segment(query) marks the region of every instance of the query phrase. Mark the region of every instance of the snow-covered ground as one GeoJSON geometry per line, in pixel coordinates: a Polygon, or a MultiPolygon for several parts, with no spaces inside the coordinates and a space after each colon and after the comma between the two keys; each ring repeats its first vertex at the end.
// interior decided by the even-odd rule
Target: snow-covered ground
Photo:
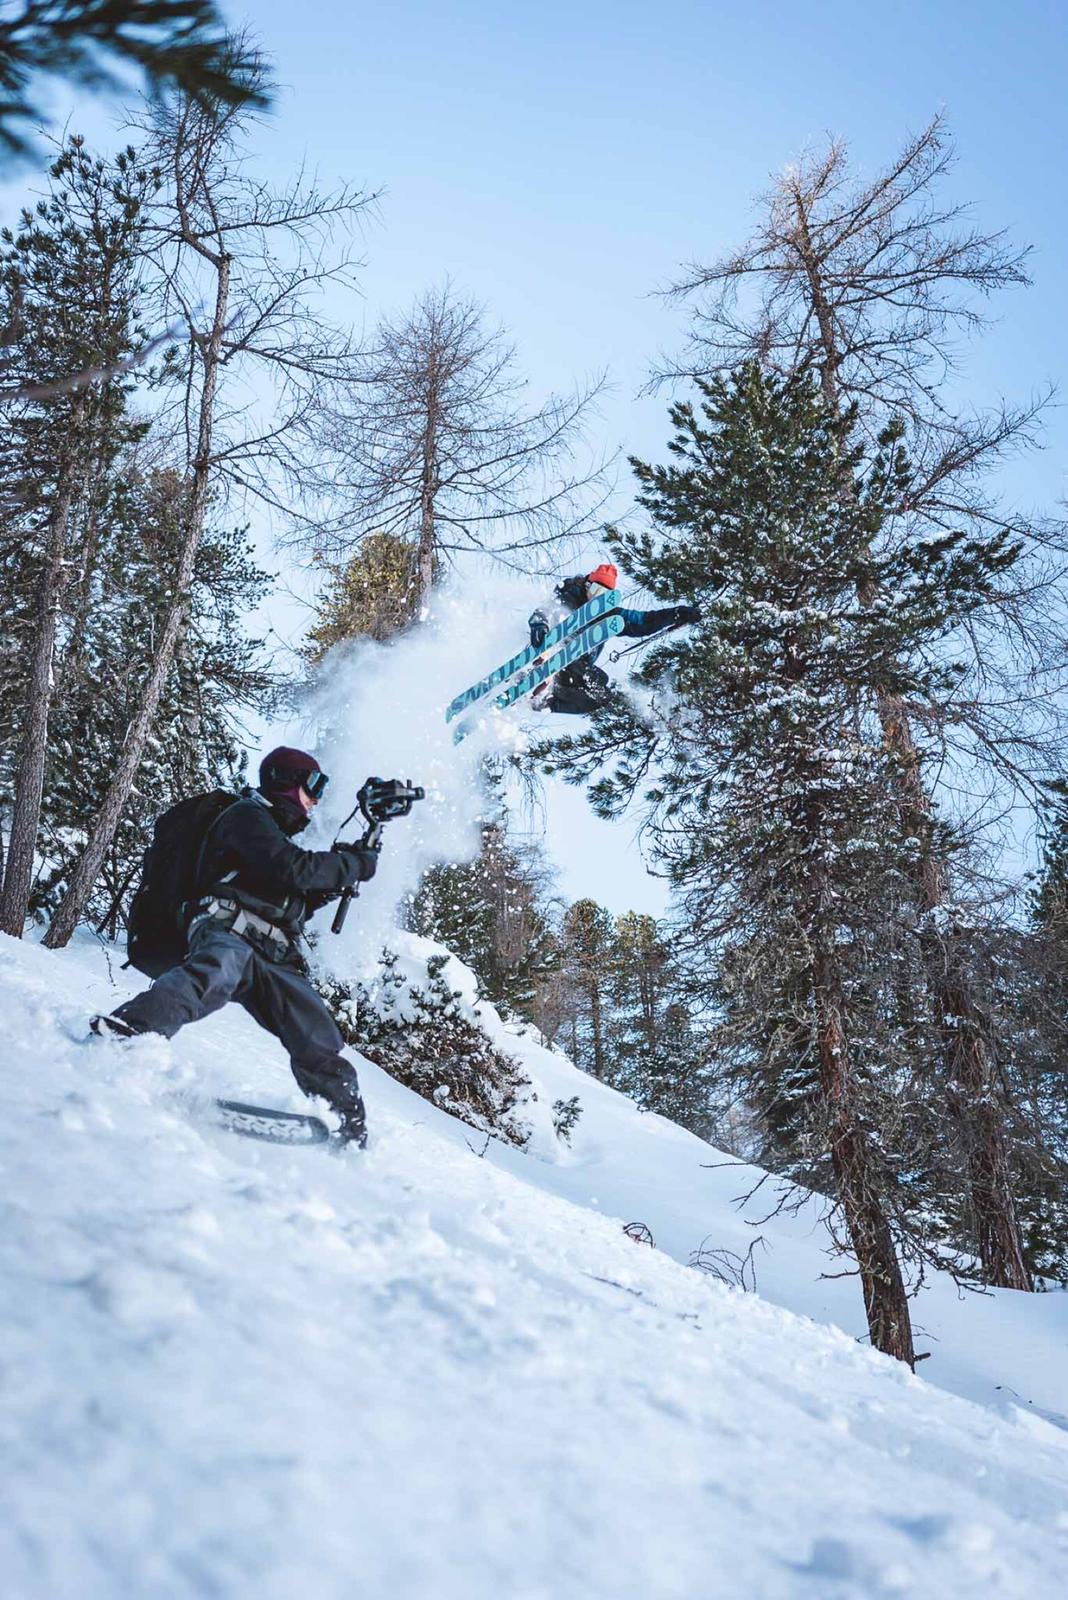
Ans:
{"type": "Polygon", "coordinates": [[[2,1594],[12,1600],[424,1600],[758,1600],[1054,1596],[1062,1591],[1068,1544],[1068,1396],[1064,1357],[1068,1296],[965,1296],[938,1282],[917,1303],[922,1377],[865,1349],[856,1281],[832,1280],[817,1209],[751,1226],[770,1206],[764,1190],[741,1216],[731,1202],[755,1178],[664,1120],[647,1116],[527,1040],[514,1041],[539,1092],[529,1153],[490,1144],[369,1066],[362,1071],[374,1138],[368,1153],[272,1148],[217,1129],[208,1110],[215,1093],[298,1107],[281,1051],[234,1008],[167,1043],[78,1043],[87,1015],[136,988],[89,942],[57,955],[0,937],[4,1207],[0,1373],[2,1594]],[[757,1294],[740,1293],[684,1265],[702,1243],[743,1253],[758,1232],[757,1294]],[[584,1111],[569,1151],[548,1135],[546,1105],[578,1092],[584,1111]],[[658,1249],[631,1242],[626,1222],[646,1223],[658,1249]]]}

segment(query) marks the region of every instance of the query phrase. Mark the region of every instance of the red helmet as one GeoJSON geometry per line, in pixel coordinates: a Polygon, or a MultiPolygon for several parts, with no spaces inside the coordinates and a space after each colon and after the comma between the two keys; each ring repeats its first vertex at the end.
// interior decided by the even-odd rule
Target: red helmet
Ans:
{"type": "Polygon", "coordinates": [[[617,568],[612,564],[604,562],[587,575],[587,582],[600,584],[607,589],[613,589],[617,588],[618,576],[617,568]]]}

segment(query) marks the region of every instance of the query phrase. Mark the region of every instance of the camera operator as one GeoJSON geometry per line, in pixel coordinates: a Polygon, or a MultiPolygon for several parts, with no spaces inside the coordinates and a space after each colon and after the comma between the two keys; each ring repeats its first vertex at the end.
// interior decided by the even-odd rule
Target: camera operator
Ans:
{"type": "Polygon", "coordinates": [[[213,821],[199,849],[194,890],[184,908],[188,954],[143,992],[90,1024],[97,1035],[127,1038],[149,1032],[169,1037],[234,1000],[286,1047],[295,1080],[305,1094],[323,1097],[341,1117],[341,1137],[366,1144],[366,1119],[355,1067],[342,1055],[343,1040],[325,1004],[309,980],[299,943],[307,917],[375,873],[379,843],[337,843],[330,850],[311,851],[292,842],[306,826],[329,781],[313,755],[279,746],[261,762],[258,790],[247,789],[213,821]]]}

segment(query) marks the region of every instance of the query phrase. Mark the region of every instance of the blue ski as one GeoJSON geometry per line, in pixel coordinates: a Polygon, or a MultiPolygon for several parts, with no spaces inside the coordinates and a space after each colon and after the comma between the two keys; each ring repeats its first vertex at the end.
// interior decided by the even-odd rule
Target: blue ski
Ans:
{"type": "Polygon", "coordinates": [[[550,630],[539,646],[528,646],[486,676],[454,698],[448,706],[445,717],[447,723],[468,707],[529,666],[558,644],[580,631],[618,603],[618,597],[613,593],[597,596],[560,624],[550,630]]]}
{"type": "MultiPolygon", "coordinates": [[[[493,702],[494,708],[503,709],[510,705],[566,666],[603,644],[614,635],[622,631],[624,625],[622,616],[617,612],[609,616],[600,618],[576,635],[568,636],[552,656],[505,689],[493,702]]],[[[473,723],[473,718],[467,718],[454,729],[453,742],[458,744],[466,737],[473,723]]]]}
{"type": "Polygon", "coordinates": [[[617,612],[606,617],[601,617],[576,635],[567,637],[561,649],[557,650],[549,660],[541,662],[537,667],[512,684],[494,700],[494,706],[502,709],[510,705],[566,666],[589,653],[623,630],[624,618],[617,612]]]}

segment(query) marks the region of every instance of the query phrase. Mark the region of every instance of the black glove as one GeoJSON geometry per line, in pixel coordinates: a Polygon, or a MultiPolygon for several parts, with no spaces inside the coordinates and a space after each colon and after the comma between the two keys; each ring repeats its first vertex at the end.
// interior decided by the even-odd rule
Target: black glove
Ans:
{"type": "Polygon", "coordinates": [[[675,608],[675,625],[696,624],[701,621],[701,613],[698,607],[693,605],[683,605],[675,608]]]}
{"type": "Polygon", "coordinates": [[[334,852],[354,863],[353,882],[362,882],[370,880],[375,874],[378,857],[381,847],[381,840],[367,846],[361,842],[351,843],[339,843],[334,846],[334,852]]]}
{"type": "Polygon", "coordinates": [[[536,622],[532,620],[529,625],[531,646],[537,650],[541,647],[549,631],[548,623],[543,618],[536,622]]]}

